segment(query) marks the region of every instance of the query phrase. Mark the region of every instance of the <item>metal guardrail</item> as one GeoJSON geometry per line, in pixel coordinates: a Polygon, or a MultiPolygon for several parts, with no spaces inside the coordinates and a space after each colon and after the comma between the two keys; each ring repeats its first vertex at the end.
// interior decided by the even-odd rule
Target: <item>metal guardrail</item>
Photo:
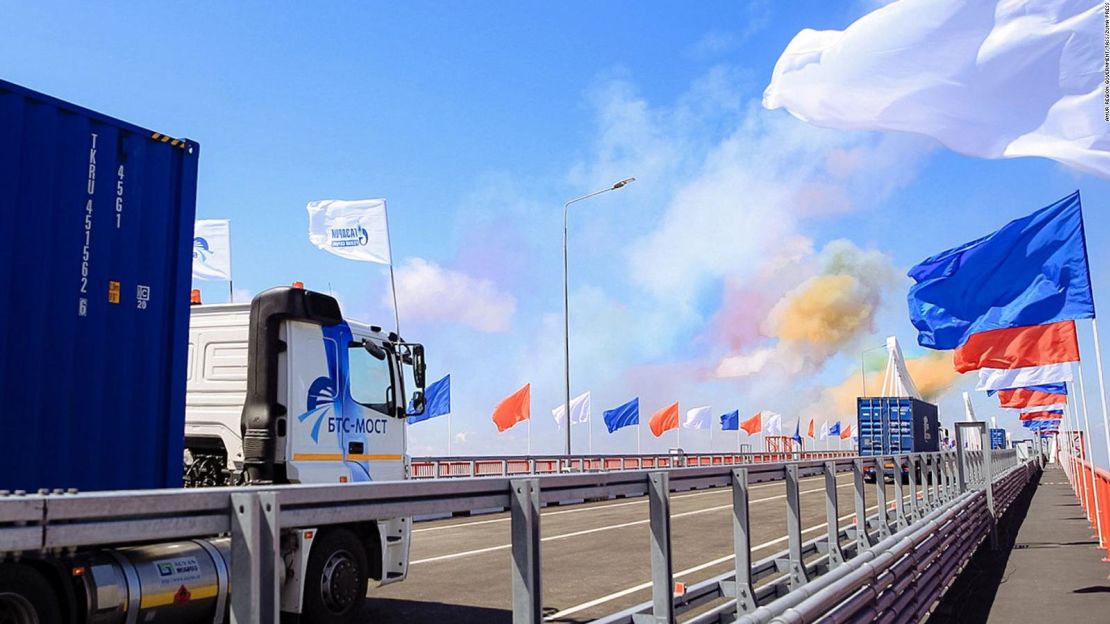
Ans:
{"type": "Polygon", "coordinates": [[[798,452],[726,453],[680,453],[649,455],[585,455],[489,456],[413,457],[410,463],[410,479],[452,478],[458,477],[542,475],[575,472],[603,472],[633,470],[666,469],[686,467],[726,466],[795,461],[807,461],[856,457],[855,451],[804,451],[798,452]]]}
{"type": "MultiPolygon", "coordinates": [[[[830,584],[825,578],[848,578],[867,561],[888,561],[899,544],[908,543],[919,557],[924,543],[960,546],[959,553],[971,552],[983,523],[962,520],[958,530],[924,531],[922,523],[943,529],[956,518],[993,518],[982,493],[970,483],[993,483],[996,500],[1007,501],[1020,489],[1014,477],[1017,454],[959,454],[951,452],[730,466],[692,467],[645,471],[590,472],[521,478],[480,478],[336,485],[307,485],[42,495],[0,498],[0,555],[199,537],[227,533],[232,536],[231,622],[259,623],[277,621],[281,562],[279,548],[281,530],[390,518],[461,512],[501,507],[511,511],[512,597],[514,622],[542,622],[540,511],[542,505],[646,494],[649,500],[653,601],[641,611],[607,621],[670,622],[694,602],[673,595],[670,536],[669,493],[711,487],[731,487],[736,564],[733,580],[722,579],[703,591],[704,601],[727,598],[715,621],[730,621],[738,615],[750,615],[759,621],[785,599],[801,604],[818,596],[810,591],[830,584]],[[789,548],[774,559],[751,564],[748,488],[752,483],[785,481],[789,548]],[[827,535],[815,541],[803,542],[799,479],[824,475],[826,492],[827,535]],[[908,484],[894,479],[894,500],[889,502],[881,479],[874,486],[874,501],[881,512],[868,524],[864,470],[888,464],[907,467],[908,484]],[[846,531],[839,530],[836,488],[837,473],[853,473],[856,521],[846,531]],[[1008,470],[999,481],[989,476],[1002,467],[1008,470]]],[[[852,604],[870,604],[852,593],[852,604]]],[[[879,589],[876,601],[892,594],[879,589]]]]}

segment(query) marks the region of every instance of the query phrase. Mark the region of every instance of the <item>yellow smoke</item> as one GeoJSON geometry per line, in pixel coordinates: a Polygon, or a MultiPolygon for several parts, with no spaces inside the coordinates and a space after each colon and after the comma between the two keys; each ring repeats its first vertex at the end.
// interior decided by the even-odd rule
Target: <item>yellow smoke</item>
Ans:
{"type": "MultiPolygon", "coordinates": [[[[950,351],[930,351],[924,355],[906,360],[907,370],[923,399],[927,401],[934,401],[955,385],[960,375],[955,372],[950,351]]],[[[863,388],[860,373],[850,375],[839,385],[827,388],[822,393],[820,404],[824,406],[832,406],[836,414],[854,414],[856,407],[856,398],[862,396],[863,388]]],[[[880,393],[883,379],[883,372],[871,372],[866,375],[866,387],[868,396],[880,393]]]]}
{"type": "Polygon", "coordinates": [[[772,336],[788,341],[836,347],[855,337],[860,330],[869,326],[874,313],[876,298],[873,289],[865,287],[855,275],[840,274],[814,276],[785,296],[771,312],[770,322],[772,336]]]}

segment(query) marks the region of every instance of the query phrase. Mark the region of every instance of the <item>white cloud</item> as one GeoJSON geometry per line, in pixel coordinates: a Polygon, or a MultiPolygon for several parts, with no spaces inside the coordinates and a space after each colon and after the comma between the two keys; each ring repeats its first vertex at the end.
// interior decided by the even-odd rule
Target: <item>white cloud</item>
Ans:
{"type": "MultiPolygon", "coordinates": [[[[402,318],[423,321],[457,322],[487,333],[508,331],[516,308],[516,299],[511,295],[500,290],[491,280],[476,278],[461,272],[443,267],[433,262],[420,258],[407,258],[396,270],[398,308],[402,318]]],[[[387,291],[384,300],[391,303],[387,291]]]]}

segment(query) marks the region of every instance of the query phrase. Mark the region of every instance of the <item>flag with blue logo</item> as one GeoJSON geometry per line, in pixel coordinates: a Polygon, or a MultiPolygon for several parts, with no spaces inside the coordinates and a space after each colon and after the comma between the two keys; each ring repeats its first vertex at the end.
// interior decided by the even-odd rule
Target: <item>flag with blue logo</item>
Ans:
{"type": "Polygon", "coordinates": [[[1078,191],[1052,205],[1009,223],[994,233],[931,257],[910,269],[908,274],[916,283],[910,288],[908,299],[911,321],[919,332],[918,341],[921,346],[937,349],[953,349],[964,344],[972,334],[991,330],[1047,324],[1061,321],[1094,318],[1095,314],[1079,195],[1078,191]]]}
{"type": "Polygon", "coordinates": [[[196,220],[194,227],[192,277],[196,279],[207,280],[231,280],[230,239],[230,221],[225,219],[196,220]]]}
{"type": "Polygon", "coordinates": [[[740,424],[739,413],[737,409],[731,412],[720,416],[720,421],[722,430],[739,430],[740,424]]]}
{"type": "Polygon", "coordinates": [[[802,441],[802,437],[800,433],[800,416],[796,423],[796,428],[792,438],[797,444],[801,445],[802,441]]]}
{"type": "Polygon", "coordinates": [[[350,201],[340,200],[324,200],[310,202],[307,206],[309,221],[309,240],[314,246],[343,258],[389,265],[391,260],[386,204],[384,199],[350,201]]]}
{"type": "Polygon", "coordinates": [[[639,402],[638,397],[614,409],[604,411],[603,418],[610,434],[623,427],[637,425],[639,424],[639,402]]]}
{"type": "Polygon", "coordinates": [[[840,435],[841,429],[841,422],[838,420],[829,428],[828,433],[829,436],[836,436],[840,435]]]}
{"type": "MultiPolygon", "coordinates": [[[[423,413],[419,415],[408,416],[407,421],[409,425],[428,420],[435,417],[449,414],[451,410],[450,403],[450,374],[428,386],[425,391],[425,408],[423,413]]],[[[414,404],[410,401],[408,410],[410,414],[414,411],[414,404]]]]}

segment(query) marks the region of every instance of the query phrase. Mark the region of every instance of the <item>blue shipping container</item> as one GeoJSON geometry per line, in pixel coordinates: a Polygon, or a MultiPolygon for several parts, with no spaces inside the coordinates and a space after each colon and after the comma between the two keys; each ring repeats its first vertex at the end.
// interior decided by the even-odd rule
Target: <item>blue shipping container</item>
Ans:
{"type": "Polygon", "coordinates": [[[0,414],[0,489],[77,488],[83,490],[178,487],[182,478],[185,373],[193,235],[199,146],[191,141],[174,139],[0,80],[0,251],[7,255],[0,265],[0,281],[7,290],[0,327],[0,390],[6,398],[0,414]]]}
{"type": "Polygon", "coordinates": [[[910,397],[859,397],[857,401],[857,423],[861,456],[900,454],[915,452],[933,452],[939,450],[939,422],[935,405],[910,397]]]}
{"type": "Polygon", "coordinates": [[[1006,449],[1006,430],[999,428],[992,428],[990,431],[990,441],[991,449],[1006,449]]]}

